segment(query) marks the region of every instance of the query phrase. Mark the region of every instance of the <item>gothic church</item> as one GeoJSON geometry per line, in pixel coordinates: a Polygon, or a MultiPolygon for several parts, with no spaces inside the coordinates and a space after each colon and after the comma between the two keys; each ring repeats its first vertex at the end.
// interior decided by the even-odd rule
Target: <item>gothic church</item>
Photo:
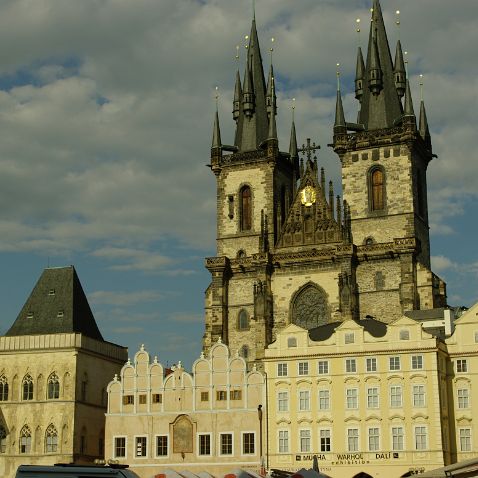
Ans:
{"type": "Polygon", "coordinates": [[[236,125],[234,145],[223,144],[217,111],[214,124],[210,167],[217,180],[217,255],[205,260],[213,280],[206,291],[204,352],[220,339],[249,362],[261,361],[265,348],[274,340],[277,333],[291,323],[309,329],[350,319],[361,321],[371,317],[388,323],[414,311],[435,309],[446,306],[446,284],[431,271],[426,177],[427,167],[433,156],[425,107],[422,99],[418,122],[415,114],[401,45],[398,41],[393,62],[379,0],[374,0],[366,60],[358,48],[355,89],[359,110],[356,122],[346,122],[339,87],[337,92],[336,115],[333,130],[333,148],[341,164],[343,197],[335,196],[332,182],[327,183],[325,173],[314,157],[315,143],[298,150],[295,124],[292,120],[289,150],[281,151],[276,130],[276,93],[272,63],[266,84],[255,19],[252,23],[244,75],[237,72],[232,115],[236,125]]]}

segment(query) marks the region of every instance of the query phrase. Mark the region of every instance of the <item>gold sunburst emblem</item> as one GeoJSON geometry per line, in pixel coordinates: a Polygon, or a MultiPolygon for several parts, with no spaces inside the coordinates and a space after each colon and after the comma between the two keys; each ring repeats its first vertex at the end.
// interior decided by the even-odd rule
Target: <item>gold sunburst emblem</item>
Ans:
{"type": "Polygon", "coordinates": [[[306,186],[301,192],[301,203],[306,206],[308,207],[315,203],[316,201],[316,192],[314,188],[310,186],[306,186]]]}

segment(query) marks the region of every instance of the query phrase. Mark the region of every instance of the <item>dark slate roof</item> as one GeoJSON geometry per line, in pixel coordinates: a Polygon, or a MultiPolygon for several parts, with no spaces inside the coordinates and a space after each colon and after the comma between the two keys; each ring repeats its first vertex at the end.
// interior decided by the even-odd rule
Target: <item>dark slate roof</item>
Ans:
{"type": "Polygon", "coordinates": [[[418,310],[404,311],[404,315],[414,320],[421,321],[431,320],[444,319],[444,308],[435,308],[433,309],[418,310]]]}
{"type": "MultiPolygon", "coordinates": [[[[355,320],[356,323],[363,327],[369,333],[374,337],[381,337],[385,336],[387,329],[387,324],[372,318],[366,318],[362,320],[355,320]]],[[[326,340],[331,337],[337,327],[339,327],[343,322],[337,321],[339,322],[334,322],[321,326],[309,330],[309,336],[311,340],[316,341],[322,341],[326,340]]]]}
{"type": "Polygon", "coordinates": [[[47,268],[43,272],[17,318],[5,335],[14,336],[64,333],[79,333],[92,338],[103,341],[103,338],[99,330],[76,272],[73,266],[57,268],[47,268]]]}

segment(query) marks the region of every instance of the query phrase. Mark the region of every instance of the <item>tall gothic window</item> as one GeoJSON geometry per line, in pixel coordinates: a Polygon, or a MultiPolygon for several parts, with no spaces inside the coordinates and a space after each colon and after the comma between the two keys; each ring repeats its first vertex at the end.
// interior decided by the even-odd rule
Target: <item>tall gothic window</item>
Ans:
{"type": "Polygon", "coordinates": [[[0,425],[0,453],[2,454],[6,453],[6,445],[7,435],[6,430],[4,426],[0,425]]]}
{"type": "Polygon", "coordinates": [[[31,376],[30,375],[26,375],[23,380],[22,385],[22,399],[25,400],[33,400],[33,380],[31,376]]]}
{"type": "Polygon", "coordinates": [[[57,452],[58,446],[58,433],[56,427],[52,424],[50,424],[47,429],[45,435],[45,449],[46,453],[53,453],[57,452]]]}
{"type": "Polygon", "coordinates": [[[58,399],[59,397],[60,386],[58,376],[54,373],[53,373],[49,376],[48,381],[48,399],[58,399]]]}
{"type": "Polygon", "coordinates": [[[380,168],[374,168],[370,173],[370,203],[372,211],[379,211],[385,209],[385,176],[384,171],[380,168]]]}
{"type": "Polygon", "coordinates": [[[252,201],[251,190],[249,186],[244,186],[240,191],[240,226],[242,231],[246,231],[251,230],[252,226],[252,201]]]}
{"type": "Polygon", "coordinates": [[[7,379],[5,376],[1,376],[0,379],[0,401],[6,401],[8,400],[8,396],[9,388],[7,379]]]}
{"type": "Polygon", "coordinates": [[[238,318],[238,329],[241,330],[245,330],[249,329],[249,318],[248,314],[246,310],[242,309],[239,313],[238,318]]]}
{"type": "Polygon", "coordinates": [[[31,451],[31,432],[28,426],[26,425],[21,429],[20,434],[20,440],[19,447],[20,454],[29,454],[31,451]]]}
{"type": "Polygon", "coordinates": [[[321,288],[313,284],[307,284],[294,296],[291,309],[292,317],[292,322],[297,325],[306,329],[311,329],[328,323],[329,312],[326,294],[321,288]]]}

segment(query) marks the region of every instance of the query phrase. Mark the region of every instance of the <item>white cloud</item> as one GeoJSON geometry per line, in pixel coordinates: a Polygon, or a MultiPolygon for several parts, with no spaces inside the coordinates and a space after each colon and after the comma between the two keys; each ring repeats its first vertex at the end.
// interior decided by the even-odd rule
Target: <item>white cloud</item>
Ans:
{"type": "Polygon", "coordinates": [[[431,257],[432,269],[437,273],[441,273],[451,269],[454,269],[458,266],[448,258],[444,256],[433,256],[431,257]]]}

